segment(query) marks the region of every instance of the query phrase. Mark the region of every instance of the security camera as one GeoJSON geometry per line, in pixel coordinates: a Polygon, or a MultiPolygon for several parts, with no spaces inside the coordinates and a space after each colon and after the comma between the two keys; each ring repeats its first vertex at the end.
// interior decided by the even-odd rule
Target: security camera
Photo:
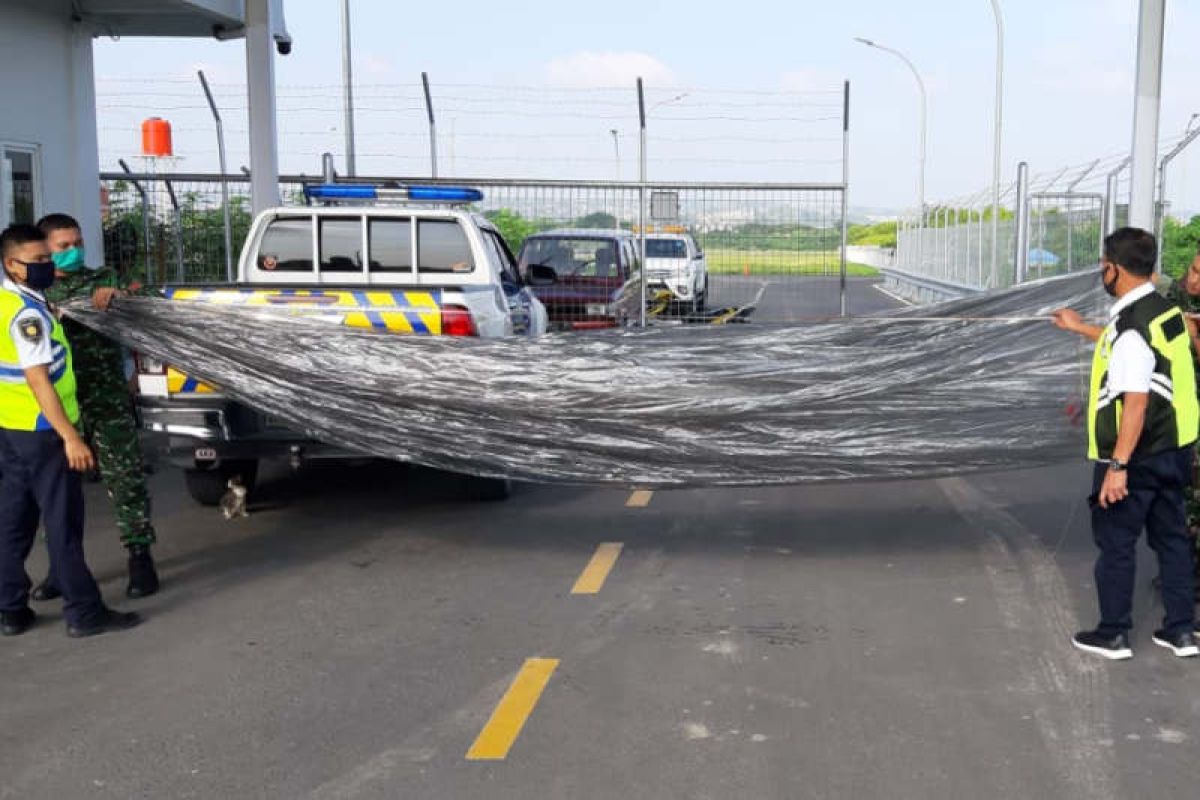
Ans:
{"type": "Polygon", "coordinates": [[[292,51],[292,39],[288,36],[276,36],[276,44],[277,52],[282,56],[288,56],[292,51]]]}

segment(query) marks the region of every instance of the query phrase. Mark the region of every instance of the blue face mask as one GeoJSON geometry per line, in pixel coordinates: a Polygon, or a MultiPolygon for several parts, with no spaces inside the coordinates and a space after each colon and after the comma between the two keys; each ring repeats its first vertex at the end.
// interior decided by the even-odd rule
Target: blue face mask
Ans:
{"type": "Polygon", "coordinates": [[[74,273],[85,267],[85,255],[83,247],[72,247],[70,249],[52,254],[53,262],[57,270],[68,273],[74,273]]]}

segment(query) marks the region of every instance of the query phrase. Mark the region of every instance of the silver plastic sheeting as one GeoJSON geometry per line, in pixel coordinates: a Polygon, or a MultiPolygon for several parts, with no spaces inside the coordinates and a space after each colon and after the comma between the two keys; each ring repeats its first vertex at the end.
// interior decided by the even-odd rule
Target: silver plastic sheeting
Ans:
{"type": "Polygon", "coordinates": [[[1075,275],[984,296],[873,317],[791,326],[682,326],[595,335],[561,334],[535,339],[492,340],[403,336],[346,328],[321,318],[279,311],[140,298],[120,299],[107,314],[76,304],[69,315],[139,351],[164,360],[318,439],[361,452],[458,472],[523,480],[652,487],[773,484],[920,477],[1031,466],[1082,456],[1085,442],[1081,415],[1090,345],[1041,318],[1057,307],[1071,305],[1093,319],[1102,319],[1105,305],[1095,275],[1075,275]]]}

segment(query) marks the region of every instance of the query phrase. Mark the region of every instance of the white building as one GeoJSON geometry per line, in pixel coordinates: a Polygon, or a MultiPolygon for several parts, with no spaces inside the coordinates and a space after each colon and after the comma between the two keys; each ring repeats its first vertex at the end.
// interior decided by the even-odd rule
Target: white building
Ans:
{"type": "Polygon", "coordinates": [[[0,81],[0,228],[14,222],[33,222],[43,214],[56,211],[70,213],[82,223],[91,262],[99,263],[102,255],[99,168],[92,41],[95,36],[182,36],[220,39],[245,38],[250,103],[257,113],[251,114],[251,162],[256,208],[275,203],[277,176],[273,59],[276,48],[286,54],[292,46],[284,25],[281,0],[1,0],[0,5],[0,50],[4,55],[0,81]]]}

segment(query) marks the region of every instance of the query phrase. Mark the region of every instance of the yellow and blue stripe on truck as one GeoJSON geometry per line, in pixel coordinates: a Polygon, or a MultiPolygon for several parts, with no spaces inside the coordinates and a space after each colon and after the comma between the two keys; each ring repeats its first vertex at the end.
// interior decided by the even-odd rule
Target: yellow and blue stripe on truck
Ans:
{"type": "MultiPolygon", "coordinates": [[[[345,310],[341,324],[351,327],[420,335],[441,335],[441,293],[440,289],[420,290],[339,289],[334,290],[282,288],[278,289],[204,288],[167,287],[164,296],[174,301],[207,303],[224,306],[265,307],[283,307],[307,310],[328,309],[345,310]]],[[[215,391],[212,387],[172,367],[167,368],[167,389],[169,394],[208,393],[215,391]]]]}
{"type": "Polygon", "coordinates": [[[420,335],[440,335],[442,291],[438,289],[416,290],[343,289],[293,289],[193,288],[175,287],[166,289],[166,297],[173,300],[208,303],[214,305],[256,307],[283,307],[310,310],[323,309],[344,311],[342,324],[351,327],[420,335]]]}

